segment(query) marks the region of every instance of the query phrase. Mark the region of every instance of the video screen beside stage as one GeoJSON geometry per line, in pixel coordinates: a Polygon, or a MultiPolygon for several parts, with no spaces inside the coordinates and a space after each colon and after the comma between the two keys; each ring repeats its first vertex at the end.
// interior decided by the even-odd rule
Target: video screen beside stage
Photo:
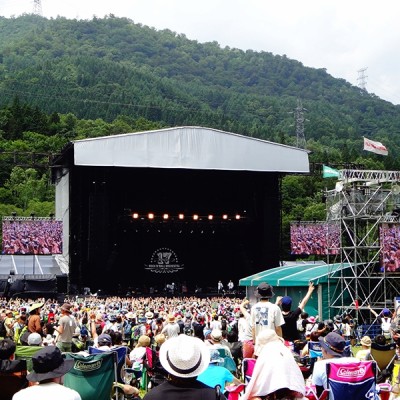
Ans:
{"type": "Polygon", "coordinates": [[[305,222],[293,222],[290,227],[291,241],[291,254],[296,255],[335,255],[340,253],[340,225],[335,223],[319,222],[305,222]]]}
{"type": "Polygon", "coordinates": [[[3,220],[2,227],[2,254],[15,255],[43,255],[62,254],[62,221],[58,221],[53,219],[41,219],[33,220],[16,218],[16,219],[3,220]]]}
{"type": "Polygon", "coordinates": [[[381,272],[387,271],[388,272],[400,272],[400,224],[388,223],[383,223],[380,227],[380,234],[381,254],[380,256],[381,272]]]}

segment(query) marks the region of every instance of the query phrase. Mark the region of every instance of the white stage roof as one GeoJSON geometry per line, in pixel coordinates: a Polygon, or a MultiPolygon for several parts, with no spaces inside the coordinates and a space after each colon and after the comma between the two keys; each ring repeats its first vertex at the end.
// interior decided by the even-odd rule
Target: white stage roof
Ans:
{"type": "Polygon", "coordinates": [[[188,126],[132,133],[74,141],[74,164],[82,166],[101,166],[153,168],[171,168],[213,170],[254,171],[292,173],[309,173],[308,151],[306,150],[209,128],[188,126]]]}

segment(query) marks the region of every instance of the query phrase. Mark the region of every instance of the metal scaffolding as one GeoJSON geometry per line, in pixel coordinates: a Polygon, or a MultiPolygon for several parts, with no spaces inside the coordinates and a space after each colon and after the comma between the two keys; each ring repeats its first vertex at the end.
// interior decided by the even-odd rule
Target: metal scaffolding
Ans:
{"type": "Polygon", "coordinates": [[[388,272],[382,266],[383,244],[381,238],[381,227],[385,224],[400,224],[400,171],[344,170],[340,170],[335,189],[325,192],[327,215],[327,222],[340,225],[340,253],[336,256],[328,256],[328,263],[339,262],[345,264],[350,264],[350,268],[342,268],[340,280],[330,282],[331,306],[333,314],[340,314],[354,310],[359,323],[368,323],[371,317],[368,305],[375,309],[389,308],[394,309],[394,300],[400,292],[400,272],[388,272]]]}

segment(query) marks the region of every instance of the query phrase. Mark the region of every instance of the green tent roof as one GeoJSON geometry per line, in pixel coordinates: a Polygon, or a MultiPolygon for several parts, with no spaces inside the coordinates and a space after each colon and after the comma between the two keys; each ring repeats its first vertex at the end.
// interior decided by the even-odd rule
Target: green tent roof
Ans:
{"type": "Polygon", "coordinates": [[[328,282],[328,279],[339,278],[341,270],[351,267],[349,263],[321,264],[306,264],[302,263],[288,266],[283,266],[269,269],[239,280],[239,286],[256,286],[262,282],[267,282],[273,286],[283,286],[287,287],[292,286],[307,286],[311,280],[315,285],[328,282]]]}

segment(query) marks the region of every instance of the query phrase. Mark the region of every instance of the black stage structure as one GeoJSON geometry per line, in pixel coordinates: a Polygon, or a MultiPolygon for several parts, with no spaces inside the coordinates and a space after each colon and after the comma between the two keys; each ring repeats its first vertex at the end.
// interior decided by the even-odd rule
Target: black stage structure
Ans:
{"type": "Polygon", "coordinates": [[[237,285],[240,278],[279,265],[280,247],[280,178],[286,174],[309,173],[308,151],[209,128],[195,127],[174,128],[89,139],[71,142],[53,165],[53,179],[56,186],[56,218],[63,219],[64,233],[64,256],[69,265],[68,290],[82,292],[86,286],[91,292],[122,293],[130,291],[137,293],[148,293],[154,290],[162,291],[174,281],[177,291],[198,292],[208,287],[215,287],[220,279],[226,284],[230,279],[237,285]]]}

